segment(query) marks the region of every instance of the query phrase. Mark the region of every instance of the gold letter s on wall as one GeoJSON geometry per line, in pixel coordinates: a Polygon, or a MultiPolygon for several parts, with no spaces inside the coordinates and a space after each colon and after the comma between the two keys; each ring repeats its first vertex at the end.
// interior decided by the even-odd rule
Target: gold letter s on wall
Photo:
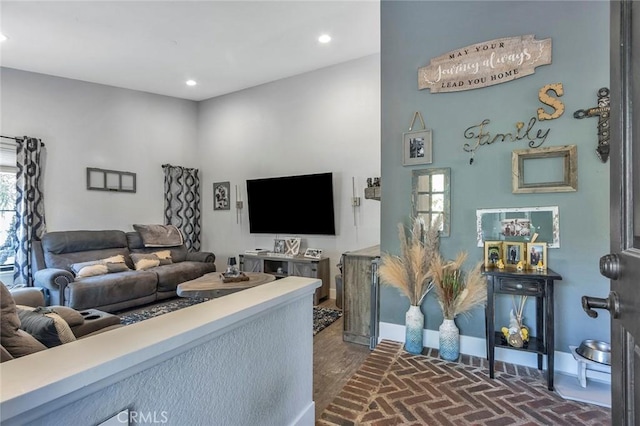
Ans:
{"type": "Polygon", "coordinates": [[[564,92],[562,83],[556,83],[554,84],[549,84],[542,87],[539,92],[539,99],[542,103],[554,108],[554,112],[551,114],[546,113],[543,108],[539,108],[537,111],[539,121],[555,119],[561,116],[564,112],[564,104],[559,99],[550,96],[547,92],[551,90],[560,98],[564,92]]]}

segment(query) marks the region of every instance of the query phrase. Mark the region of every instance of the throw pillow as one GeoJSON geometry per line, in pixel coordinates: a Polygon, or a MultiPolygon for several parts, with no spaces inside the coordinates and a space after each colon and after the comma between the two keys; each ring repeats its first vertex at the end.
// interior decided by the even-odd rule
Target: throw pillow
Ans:
{"type": "Polygon", "coordinates": [[[0,284],[0,343],[12,357],[20,357],[46,349],[46,347],[29,334],[19,329],[21,323],[17,313],[16,305],[11,294],[4,284],[0,284]]]}
{"type": "Polygon", "coordinates": [[[172,260],[171,255],[171,251],[169,250],[164,250],[160,251],[157,251],[150,254],[152,254],[158,257],[159,261],[160,261],[160,265],[164,265],[173,263],[172,260]]]}
{"type": "Polygon", "coordinates": [[[131,258],[134,264],[135,270],[146,270],[160,265],[160,259],[154,254],[133,253],[135,254],[131,254],[131,258]]]}
{"type": "Polygon", "coordinates": [[[46,308],[39,308],[33,311],[28,310],[16,309],[21,322],[20,328],[34,337],[48,348],[53,347],[76,340],[74,335],[66,321],[56,313],[46,308]]]}
{"type": "Polygon", "coordinates": [[[85,320],[83,316],[76,310],[72,308],[57,305],[45,307],[33,307],[22,305],[15,305],[19,309],[29,311],[35,311],[39,312],[45,309],[57,314],[71,327],[75,327],[83,324],[85,320]]]}
{"type": "Polygon", "coordinates": [[[130,269],[127,266],[123,255],[116,255],[108,258],[92,261],[77,263],[71,265],[71,269],[75,274],[77,278],[81,278],[106,274],[109,273],[122,272],[130,269]]]}

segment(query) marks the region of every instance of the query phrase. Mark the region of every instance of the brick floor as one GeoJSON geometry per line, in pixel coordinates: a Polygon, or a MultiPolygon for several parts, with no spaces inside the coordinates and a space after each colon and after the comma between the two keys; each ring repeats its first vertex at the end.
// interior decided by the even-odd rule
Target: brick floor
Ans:
{"type": "Polygon", "coordinates": [[[546,380],[537,369],[496,362],[495,379],[488,379],[488,361],[479,357],[462,356],[459,362],[448,362],[438,358],[437,350],[425,349],[424,355],[413,355],[406,352],[400,343],[383,340],[369,356],[336,397],[323,412],[316,424],[320,426],[339,425],[434,425],[468,426],[547,425],[581,425],[590,426],[611,424],[610,410],[599,406],[566,400],[546,389],[546,380]]]}

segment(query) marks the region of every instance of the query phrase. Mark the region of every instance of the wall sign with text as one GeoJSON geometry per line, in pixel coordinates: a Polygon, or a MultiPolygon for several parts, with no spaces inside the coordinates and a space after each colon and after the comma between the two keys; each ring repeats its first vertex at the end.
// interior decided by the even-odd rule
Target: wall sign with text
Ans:
{"type": "Polygon", "coordinates": [[[551,64],[552,43],[551,39],[535,40],[533,35],[525,35],[517,37],[502,38],[479,43],[451,51],[431,60],[429,65],[418,69],[418,85],[420,90],[429,88],[432,93],[462,91],[490,86],[514,80],[534,73],[536,67],[551,64]]]}

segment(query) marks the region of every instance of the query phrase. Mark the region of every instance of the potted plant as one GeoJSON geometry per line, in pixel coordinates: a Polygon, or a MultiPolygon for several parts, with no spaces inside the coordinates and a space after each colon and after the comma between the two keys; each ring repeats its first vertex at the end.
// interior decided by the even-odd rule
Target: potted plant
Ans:
{"type": "Polygon", "coordinates": [[[439,350],[441,358],[452,361],[457,360],[459,356],[459,331],[454,320],[459,314],[466,314],[472,309],[486,302],[487,294],[487,282],[480,269],[483,262],[477,263],[475,267],[467,273],[462,272],[462,266],[467,257],[467,252],[461,252],[454,261],[446,261],[439,255],[432,259],[430,270],[435,294],[443,313],[443,322],[439,329],[439,350]]]}
{"type": "Polygon", "coordinates": [[[441,219],[437,220],[427,230],[421,217],[413,218],[410,232],[406,232],[405,227],[402,223],[398,223],[398,232],[400,243],[400,256],[385,253],[381,254],[381,264],[378,272],[382,283],[396,288],[409,299],[410,306],[405,317],[406,334],[405,339],[405,349],[411,353],[418,354],[422,352],[423,343],[424,316],[420,307],[425,297],[433,287],[430,265],[435,256],[439,256],[439,232],[441,219]]]}

